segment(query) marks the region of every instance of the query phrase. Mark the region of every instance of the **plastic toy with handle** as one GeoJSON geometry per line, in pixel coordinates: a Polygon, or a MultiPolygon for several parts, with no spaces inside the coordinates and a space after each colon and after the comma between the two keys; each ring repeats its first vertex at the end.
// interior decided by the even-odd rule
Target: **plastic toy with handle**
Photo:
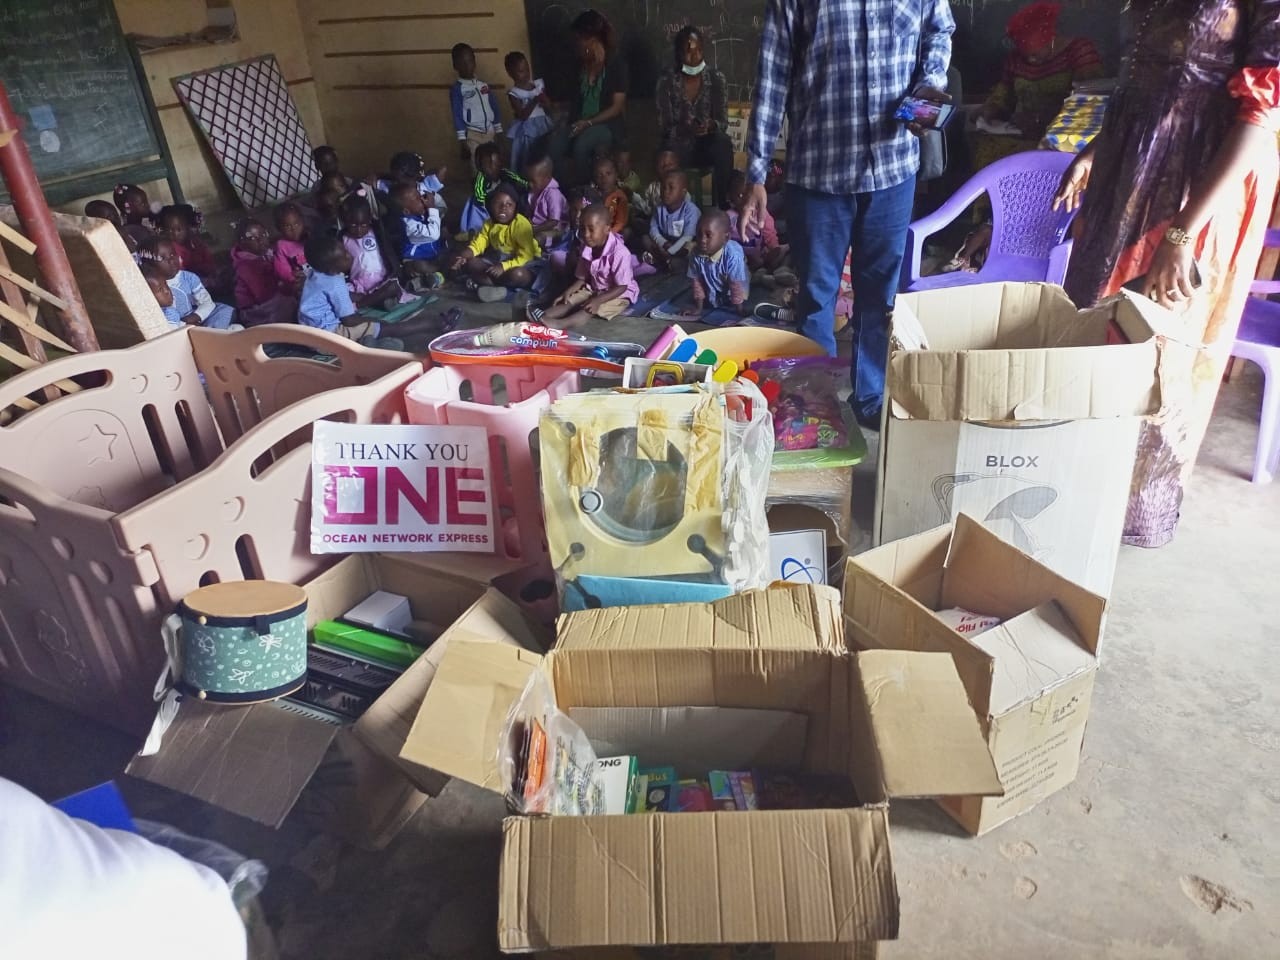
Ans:
{"type": "Polygon", "coordinates": [[[641,344],[600,341],[546,326],[530,322],[500,324],[486,328],[456,331],[444,334],[431,342],[429,350],[435,362],[458,365],[481,364],[492,366],[523,366],[533,363],[549,366],[621,375],[626,357],[644,355],[645,349],[641,344]]]}

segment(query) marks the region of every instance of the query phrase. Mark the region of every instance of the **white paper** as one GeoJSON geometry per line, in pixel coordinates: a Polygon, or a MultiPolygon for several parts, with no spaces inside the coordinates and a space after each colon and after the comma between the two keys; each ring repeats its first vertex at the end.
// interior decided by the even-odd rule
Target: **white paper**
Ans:
{"type": "Polygon", "coordinates": [[[495,553],[490,461],[487,433],[480,427],[345,424],[319,421],[313,429],[311,553],[461,551],[495,553]]]}

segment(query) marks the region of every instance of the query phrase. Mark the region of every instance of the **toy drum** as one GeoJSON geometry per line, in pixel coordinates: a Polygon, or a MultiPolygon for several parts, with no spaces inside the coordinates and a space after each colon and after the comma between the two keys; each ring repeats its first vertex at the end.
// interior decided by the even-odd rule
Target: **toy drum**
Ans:
{"type": "Polygon", "coordinates": [[[307,670],[306,593],[298,586],[279,582],[257,580],[209,585],[187,595],[165,625],[166,643],[176,654],[177,689],[213,703],[242,704],[266,701],[290,694],[304,685],[307,670]]]}

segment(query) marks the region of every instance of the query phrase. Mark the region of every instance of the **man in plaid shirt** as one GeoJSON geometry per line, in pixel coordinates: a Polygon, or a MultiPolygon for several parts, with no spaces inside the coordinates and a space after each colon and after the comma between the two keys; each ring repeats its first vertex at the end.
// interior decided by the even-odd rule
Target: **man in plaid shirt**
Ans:
{"type": "Polygon", "coordinates": [[[854,393],[850,401],[861,424],[878,427],[884,384],[888,320],[898,285],[919,162],[918,134],[892,116],[905,95],[943,101],[955,25],[948,0],[767,0],[755,95],[747,143],[749,200],[741,222],[744,239],[758,232],[766,202],[764,183],[784,114],[789,118],[785,197],[788,230],[801,282],[799,310],[800,330],[835,355],[834,312],[845,255],[850,250],[857,336],[853,367],[854,393]]]}

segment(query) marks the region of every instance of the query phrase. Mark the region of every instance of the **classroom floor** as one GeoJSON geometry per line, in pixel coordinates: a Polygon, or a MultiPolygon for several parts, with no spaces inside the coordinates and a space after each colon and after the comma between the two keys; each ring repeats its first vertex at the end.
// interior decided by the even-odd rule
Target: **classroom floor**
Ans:
{"type": "MultiPolygon", "coordinates": [[[[1260,379],[1252,368],[1224,389],[1174,543],[1160,551],[1122,550],[1079,779],[1029,813],[981,839],[966,838],[931,802],[898,802],[892,808],[894,859],[902,905],[901,940],[884,948],[883,957],[922,960],[1083,957],[1116,960],[1181,960],[1275,956],[1280,942],[1280,732],[1280,593],[1277,589],[1280,483],[1258,488],[1248,483],[1259,405],[1260,379]]],[[[122,785],[135,812],[220,840],[269,864],[272,874],[262,900],[285,960],[349,960],[353,958],[467,960],[495,957],[496,889],[502,805],[499,799],[458,783],[425,806],[386,852],[362,853],[312,831],[298,815],[277,832],[126,778],[122,785]]],[[[0,773],[51,798],[119,774],[136,743],[24,695],[7,691],[0,702],[0,773]]],[[[874,485],[873,457],[857,471],[855,544],[865,545],[874,485]]],[[[636,337],[645,331],[616,325],[609,333],[636,337]]]]}

